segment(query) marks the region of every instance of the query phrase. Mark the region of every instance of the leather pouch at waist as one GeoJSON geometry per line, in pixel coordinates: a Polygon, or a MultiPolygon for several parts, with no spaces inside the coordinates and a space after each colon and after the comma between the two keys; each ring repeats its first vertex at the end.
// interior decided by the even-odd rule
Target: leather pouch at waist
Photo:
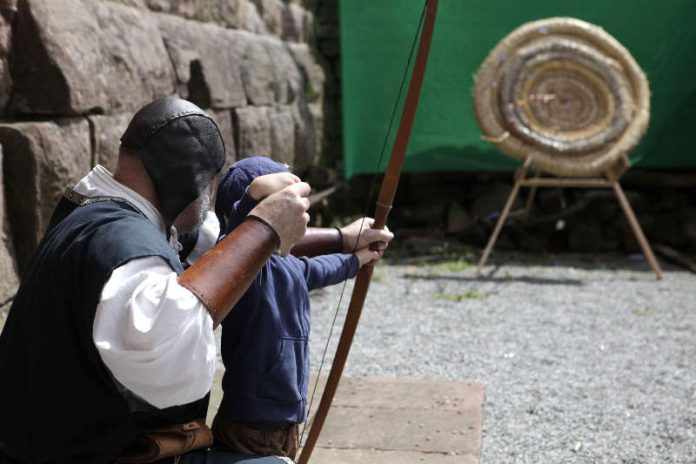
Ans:
{"type": "Polygon", "coordinates": [[[211,430],[205,423],[204,419],[199,419],[188,423],[175,425],[155,429],[147,430],[141,433],[132,444],[123,451],[117,460],[117,464],[146,464],[172,457],[176,457],[193,450],[209,448],[213,443],[213,436],[211,430]]]}

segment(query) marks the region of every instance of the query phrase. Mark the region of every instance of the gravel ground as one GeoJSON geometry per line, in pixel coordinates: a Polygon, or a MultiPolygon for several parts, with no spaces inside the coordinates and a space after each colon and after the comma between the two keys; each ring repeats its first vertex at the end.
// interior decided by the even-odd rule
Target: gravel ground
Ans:
{"type": "MultiPolygon", "coordinates": [[[[533,464],[587,463],[636,464],[661,463],[696,463],[696,275],[667,267],[665,281],[657,283],[645,263],[634,263],[623,257],[609,257],[591,262],[581,257],[537,258],[497,254],[497,267],[488,267],[483,280],[473,278],[474,270],[465,264],[378,264],[346,370],[347,375],[401,376],[479,381],[486,386],[482,464],[528,463],[533,464]]],[[[313,368],[318,367],[342,287],[336,286],[312,293],[314,317],[311,345],[313,368]]],[[[338,326],[331,341],[324,372],[328,370],[340,330],[338,326]]],[[[352,284],[347,285],[338,319],[341,325],[352,284]]],[[[0,310],[0,329],[6,315],[0,310]]]]}
{"type": "MultiPolygon", "coordinates": [[[[696,463],[696,275],[667,267],[665,281],[657,282],[646,264],[615,255],[590,262],[580,257],[540,258],[507,255],[486,270],[487,278],[476,281],[473,268],[460,264],[378,265],[346,370],[348,376],[399,376],[479,381],[486,386],[482,463],[513,463],[696,463]]],[[[337,286],[312,293],[314,319],[311,345],[313,367],[318,367],[342,287],[337,286]]],[[[347,287],[338,320],[341,325],[351,289],[347,287]]],[[[341,327],[335,329],[327,361],[329,365],[341,327]]]]}

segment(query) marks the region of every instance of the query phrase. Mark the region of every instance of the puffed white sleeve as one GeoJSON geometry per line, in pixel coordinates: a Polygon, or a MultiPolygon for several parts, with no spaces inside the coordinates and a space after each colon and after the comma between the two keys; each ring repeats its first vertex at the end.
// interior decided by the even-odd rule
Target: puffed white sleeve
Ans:
{"type": "Polygon", "coordinates": [[[194,247],[185,260],[189,266],[195,263],[198,259],[215,245],[220,231],[220,225],[215,213],[208,211],[205,219],[199,230],[198,239],[194,247]]]}
{"type": "Polygon", "coordinates": [[[177,275],[161,257],[146,257],[133,260],[115,269],[104,287],[96,312],[93,329],[94,342],[103,361],[117,380],[128,389],[158,409],[188,403],[201,399],[211,390],[216,367],[216,349],[212,319],[205,307],[196,296],[177,282],[177,275]]]}

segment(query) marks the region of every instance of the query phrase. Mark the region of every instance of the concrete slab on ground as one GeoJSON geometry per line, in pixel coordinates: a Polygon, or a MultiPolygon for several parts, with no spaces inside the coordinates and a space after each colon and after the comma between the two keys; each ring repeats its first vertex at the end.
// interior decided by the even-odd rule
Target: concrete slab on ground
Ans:
{"type": "Polygon", "coordinates": [[[479,456],[469,455],[446,455],[434,453],[410,452],[387,450],[389,451],[365,450],[361,449],[343,450],[327,448],[317,448],[314,452],[312,458],[312,462],[323,464],[421,464],[480,464],[479,456]]]}
{"type": "MultiPolygon", "coordinates": [[[[312,459],[313,462],[348,464],[368,462],[372,464],[454,464],[476,464],[480,462],[483,417],[484,387],[480,383],[398,378],[356,377],[342,380],[312,459]]],[[[221,394],[218,378],[212,391],[209,414],[211,420],[220,402],[221,394]]],[[[315,400],[317,406],[323,387],[325,376],[320,382],[315,400]]]]}

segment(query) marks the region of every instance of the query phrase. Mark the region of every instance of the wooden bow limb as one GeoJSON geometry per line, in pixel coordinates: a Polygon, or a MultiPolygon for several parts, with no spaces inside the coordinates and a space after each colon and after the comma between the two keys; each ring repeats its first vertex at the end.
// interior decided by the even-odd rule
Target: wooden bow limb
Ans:
{"type": "MultiPolygon", "coordinates": [[[[426,9],[422,32],[406,100],[388,166],[379,193],[372,228],[383,230],[396,193],[417,108],[428,59],[438,5],[438,0],[427,0],[426,9]]],[[[357,276],[341,336],[327,382],[305,443],[297,464],[307,464],[323,427],[342,375],[367,294],[374,268],[374,263],[362,267],[357,276]]]]}

